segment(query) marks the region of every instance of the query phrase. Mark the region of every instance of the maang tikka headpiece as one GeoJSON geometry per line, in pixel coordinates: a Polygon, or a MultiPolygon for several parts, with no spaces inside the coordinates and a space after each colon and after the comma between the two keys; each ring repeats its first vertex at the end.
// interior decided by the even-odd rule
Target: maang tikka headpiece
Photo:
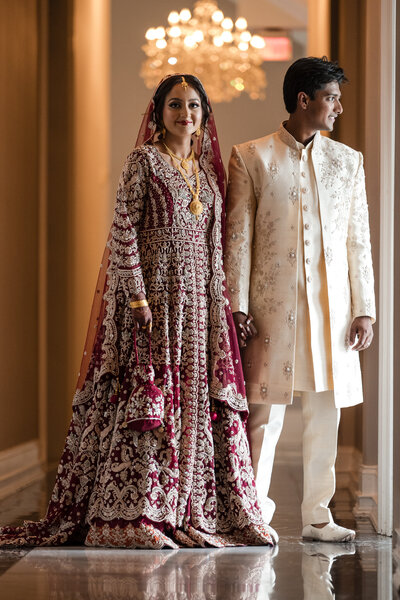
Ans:
{"type": "Polygon", "coordinates": [[[188,87],[188,84],[185,79],[183,75],[182,78],[181,84],[182,88],[184,88],[185,91],[188,87]]]}

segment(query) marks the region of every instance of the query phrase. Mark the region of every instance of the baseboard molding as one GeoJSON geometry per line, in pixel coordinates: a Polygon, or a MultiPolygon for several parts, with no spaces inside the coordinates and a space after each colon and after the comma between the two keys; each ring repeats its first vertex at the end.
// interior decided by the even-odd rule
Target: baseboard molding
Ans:
{"type": "Polygon", "coordinates": [[[368,518],[376,531],[378,517],[377,500],[378,476],[377,465],[366,465],[362,464],[362,455],[360,451],[353,447],[347,446],[339,446],[336,467],[337,489],[346,489],[350,492],[352,500],[354,504],[353,515],[357,518],[368,518]]]}
{"type": "Polygon", "coordinates": [[[378,527],[378,505],[377,501],[378,493],[378,469],[377,465],[365,465],[361,464],[359,471],[359,488],[356,494],[356,504],[354,510],[354,515],[357,517],[365,517],[369,518],[376,531],[378,527]]]}
{"type": "Polygon", "coordinates": [[[361,463],[361,452],[352,446],[339,446],[338,451],[335,468],[336,474],[337,488],[343,489],[344,488],[349,490],[353,499],[355,499],[359,484],[359,470],[361,463]]]}
{"type": "Polygon", "coordinates": [[[32,440],[30,441],[0,452],[0,499],[4,498],[40,479],[44,476],[44,470],[39,457],[39,440],[32,440]]]}
{"type": "Polygon", "coordinates": [[[336,481],[336,490],[334,498],[334,515],[336,519],[351,520],[353,517],[353,507],[355,503],[355,499],[359,480],[358,475],[361,458],[360,452],[356,448],[348,446],[339,446],[335,467],[336,481]]]}

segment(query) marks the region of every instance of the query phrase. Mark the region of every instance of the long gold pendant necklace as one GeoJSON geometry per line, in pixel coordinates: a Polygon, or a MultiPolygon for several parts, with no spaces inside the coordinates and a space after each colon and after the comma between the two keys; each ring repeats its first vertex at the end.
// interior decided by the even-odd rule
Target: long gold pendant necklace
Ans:
{"type": "Polygon", "coordinates": [[[193,198],[189,206],[190,212],[198,218],[203,213],[203,205],[199,199],[200,188],[199,173],[196,163],[193,148],[189,157],[182,159],[173,153],[163,141],[163,146],[164,146],[174,165],[175,164],[182,176],[188,186],[193,198]],[[196,181],[196,192],[193,188],[187,176],[184,172],[183,169],[188,173],[188,163],[192,160],[196,181]]]}

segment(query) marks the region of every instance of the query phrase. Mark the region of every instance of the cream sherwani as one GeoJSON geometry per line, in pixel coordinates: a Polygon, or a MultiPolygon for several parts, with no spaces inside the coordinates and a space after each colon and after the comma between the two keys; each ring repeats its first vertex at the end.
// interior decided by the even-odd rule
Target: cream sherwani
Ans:
{"type": "Polygon", "coordinates": [[[282,126],[275,134],[233,148],[229,169],[230,177],[227,208],[226,270],[233,311],[251,312],[260,335],[250,341],[244,353],[244,369],[250,406],[250,433],[259,499],[266,521],[271,519],[275,504],[267,497],[276,445],[282,428],[286,404],[291,404],[294,390],[302,390],[303,422],[304,495],[302,507],[303,525],[331,521],[328,505],[335,489],[334,465],[336,456],[340,407],[362,403],[362,388],[358,354],[349,348],[349,328],[355,316],[369,316],[375,321],[374,294],[367,207],[361,154],[318,133],[306,147],[299,143],[282,126]]]}
{"type": "MultiPolygon", "coordinates": [[[[349,343],[349,331],[352,320],[358,316],[370,316],[375,320],[374,286],[362,155],[342,144],[316,133],[311,150],[306,151],[282,126],[277,133],[234,147],[229,166],[229,182],[227,209],[227,237],[225,263],[232,310],[252,314],[259,333],[245,349],[243,363],[249,402],[261,403],[290,404],[293,398],[295,366],[295,358],[304,360],[315,369],[315,391],[334,388],[336,408],[362,403],[362,387],[358,353],[351,350],[349,343]],[[311,322],[311,347],[314,358],[296,351],[297,310],[303,311],[307,300],[311,322]],[[306,257],[305,272],[301,273],[302,265],[298,260],[299,254],[306,257]],[[320,238],[316,234],[315,219],[320,220],[320,238]],[[320,321],[327,317],[321,329],[320,321]]],[[[303,319],[300,332],[302,345],[307,334],[303,319]]]]}

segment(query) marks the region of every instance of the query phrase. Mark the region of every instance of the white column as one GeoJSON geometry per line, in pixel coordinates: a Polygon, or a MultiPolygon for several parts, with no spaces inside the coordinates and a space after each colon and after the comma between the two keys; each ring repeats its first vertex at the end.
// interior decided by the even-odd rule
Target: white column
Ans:
{"type": "Polygon", "coordinates": [[[391,537],[393,525],[393,380],[394,276],[394,208],[395,104],[395,68],[396,46],[396,0],[381,0],[381,51],[380,64],[381,68],[380,89],[381,107],[380,152],[380,268],[379,321],[380,325],[379,348],[379,412],[378,455],[378,532],[391,537]]]}

